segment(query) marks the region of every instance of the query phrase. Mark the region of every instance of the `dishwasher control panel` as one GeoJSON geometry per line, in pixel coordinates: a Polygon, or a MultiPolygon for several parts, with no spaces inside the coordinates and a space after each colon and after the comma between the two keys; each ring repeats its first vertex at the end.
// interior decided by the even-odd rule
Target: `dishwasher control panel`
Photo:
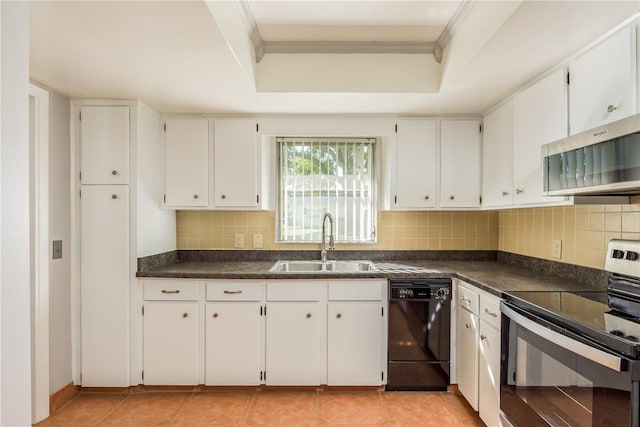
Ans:
{"type": "Polygon", "coordinates": [[[395,300],[429,300],[444,301],[450,299],[451,291],[451,284],[450,280],[446,279],[442,281],[421,281],[409,282],[405,281],[399,282],[390,281],[390,299],[395,300]]]}

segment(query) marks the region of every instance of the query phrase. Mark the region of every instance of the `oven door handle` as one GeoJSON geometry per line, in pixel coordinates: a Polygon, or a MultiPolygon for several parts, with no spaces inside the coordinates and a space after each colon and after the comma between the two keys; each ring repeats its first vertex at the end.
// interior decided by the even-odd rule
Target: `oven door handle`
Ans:
{"type": "Polygon", "coordinates": [[[512,309],[502,302],[501,305],[501,312],[521,326],[533,333],[557,345],[603,366],[607,367],[618,372],[622,372],[622,358],[590,346],[570,338],[545,327],[523,316],[512,309]]]}

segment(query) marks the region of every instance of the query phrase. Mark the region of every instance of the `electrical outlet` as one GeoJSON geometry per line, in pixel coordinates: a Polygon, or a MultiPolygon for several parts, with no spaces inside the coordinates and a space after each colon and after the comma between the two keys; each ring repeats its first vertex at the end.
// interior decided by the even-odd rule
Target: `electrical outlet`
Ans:
{"type": "Polygon", "coordinates": [[[253,234],[253,247],[254,249],[258,249],[262,248],[262,234],[253,234]]]}
{"type": "Polygon", "coordinates": [[[557,259],[560,259],[562,255],[562,240],[553,240],[553,250],[552,248],[553,253],[553,257],[557,259]]]}
{"type": "Polygon", "coordinates": [[[234,239],[235,245],[234,243],[235,248],[244,248],[244,234],[235,234],[235,241],[234,239]]]}

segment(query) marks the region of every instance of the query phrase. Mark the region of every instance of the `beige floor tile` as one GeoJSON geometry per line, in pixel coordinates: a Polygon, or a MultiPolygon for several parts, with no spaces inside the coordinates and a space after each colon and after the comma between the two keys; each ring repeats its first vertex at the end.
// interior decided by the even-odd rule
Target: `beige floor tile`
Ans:
{"type": "Polygon", "coordinates": [[[100,426],[134,426],[138,427],[159,426],[169,426],[176,415],[193,393],[178,393],[157,392],[137,395],[132,395],[121,405],[114,410],[100,426]]]}
{"type": "Polygon", "coordinates": [[[286,426],[291,427],[316,426],[317,422],[317,415],[318,399],[316,391],[262,391],[256,393],[255,399],[247,420],[247,426],[262,426],[269,427],[286,426]]]}

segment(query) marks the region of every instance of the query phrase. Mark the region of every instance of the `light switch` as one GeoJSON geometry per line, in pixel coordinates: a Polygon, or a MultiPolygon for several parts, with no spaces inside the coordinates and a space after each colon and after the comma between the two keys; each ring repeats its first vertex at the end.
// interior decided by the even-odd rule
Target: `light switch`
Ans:
{"type": "Polygon", "coordinates": [[[53,241],[52,259],[61,259],[62,257],[62,240],[57,240],[53,241]]]}
{"type": "Polygon", "coordinates": [[[253,248],[256,249],[261,249],[262,247],[262,234],[253,234],[253,248]]]}
{"type": "Polygon", "coordinates": [[[235,248],[244,248],[244,234],[235,234],[235,248]]]}
{"type": "Polygon", "coordinates": [[[553,257],[557,259],[560,259],[562,254],[562,240],[553,240],[553,250],[552,248],[553,253],[553,257]]]}

